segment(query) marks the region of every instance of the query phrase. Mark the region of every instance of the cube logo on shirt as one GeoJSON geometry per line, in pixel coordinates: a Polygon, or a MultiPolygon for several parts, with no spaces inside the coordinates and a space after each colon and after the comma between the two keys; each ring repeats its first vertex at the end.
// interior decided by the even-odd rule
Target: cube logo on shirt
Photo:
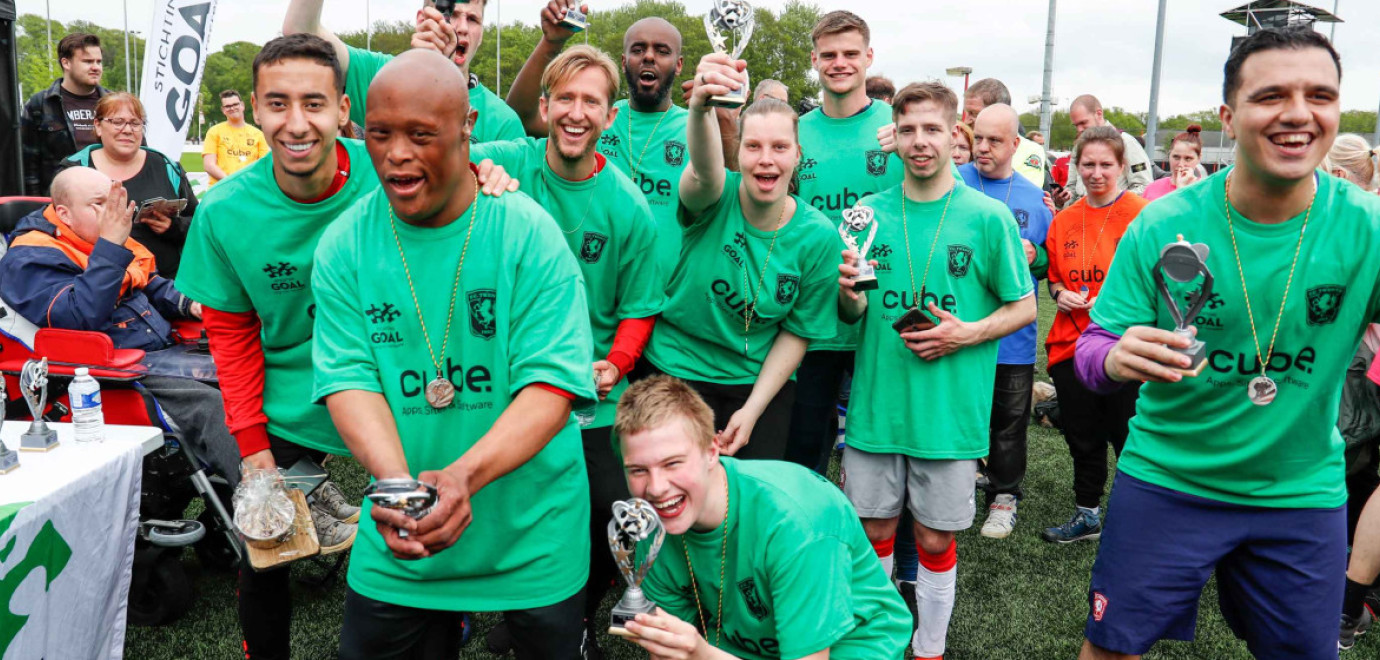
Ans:
{"type": "Polygon", "coordinates": [[[580,259],[586,263],[592,264],[596,263],[600,260],[603,251],[608,242],[608,237],[602,234],[594,232],[585,232],[579,254],[580,259]]]}
{"type": "Polygon", "coordinates": [[[886,174],[888,162],[888,153],[881,150],[870,150],[866,152],[866,161],[868,173],[874,176],[882,176],[886,174]]]}
{"type": "Polygon", "coordinates": [[[956,244],[952,244],[948,246],[948,271],[954,277],[960,278],[967,275],[972,258],[972,248],[967,246],[956,244]]]}
{"type": "Polygon", "coordinates": [[[1323,285],[1311,288],[1307,292],[1307,325],[1323,325],[1330,324],[1336,321],[1342,303],[1346,288],[1342,285],[1323,285]]]}
{"type": "Polygon", "coordinates": [[[686,145],[679,141],[673,140],[669,140],[665,143],[664,150],[664,156],[666,164],[676,167],[683,165],[686,151],[686,145]]]}
{"type": "Polygon", "coordinates": [[[799,289],[799,276],[791,274],[778,274],[775,295],[776,300],[779,304],[786,305],[790,304],[795,297],[799,289]]]}
{"type": "Polygon", "coordinates": [[[470,330],[474,336],[484,339],[492,339],[496,333],[496,291],[492,289],[477,289],[468,291],[466,297],[470,330]]]}

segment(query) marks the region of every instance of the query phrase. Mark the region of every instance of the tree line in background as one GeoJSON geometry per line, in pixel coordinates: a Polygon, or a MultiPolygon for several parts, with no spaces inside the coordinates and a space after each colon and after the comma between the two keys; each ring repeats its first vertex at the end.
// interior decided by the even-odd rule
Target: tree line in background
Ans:
{"type": "MultiPolygon", "coordinates": [[[[779,12],[756,8],[756,29],[742,57],[748,62],[751,81],[774,78],[788,85],[792,104],[819,95],[819,86],[812,78],[809,34],[821,14],[817,6],[798,0],[792,0],[779,12]]],[[[682,3],[666,0],[638,0],[632,4],[591,13],[591,28],[570,43],[588,43],[619,59],[624,32],[638,19],[660,15],[682,32],[685,67],[678,82],[691,78],[698,59],[712,50],[700,14],[689,14],[682,3]]],[[[522,16],[501,25],[503,56],[498,67],[499,25],[495,23],[485,27],[483,43],[470,68],[486,86],[503,96],[542,35],[534,16],[522,16]]],[[[228,88],[241,91],[247,103],[252,84],[252,62],[261,46],[243,41],[230,43],[207,57],[199,105],[205,121],[193,124],[191,134],[202,136],[209,127],[224,120],[218,93],[228,88]]],[[[19,75],[23,99],[48,87],[61,73],[56,54],[47,44],[47,21],[40,15],[24,14],[18,18],[19,75]]],[[[130,91],[125,82],[125,35],[123,30],[105,28],[86,21],[51,22],[54,45],[65,34],[78,31],[96,34],[101,38],[106,63],[101,85],[111,90],[130,91]]],[[[372,38],[363,30],[337,33],[349,45],[395,55],[409,48],[413,25],[410,17],[404,20],[374,22],[372,38]]],[[[1216,108],[1160,119],[1159,128],[1179,131],[1196,122],[1206,131],[1221,130],[1216,108]]],[[[1054,111],[1047,143],[1054,150],[1071,150],[1076,135],[1066,110],[1054,111]]],[[[1119,129],[1139,136],[1145,132],[1147,114],[1114,107],[1103,110],[1106,118],[1119,129]]],[[[1377,123],[1375,111],[1351,110],[1342,113],[1340,132],[1369,133],[1377,123]]],[[[145,41],[137,32],[130,31],[131,84],[137,94],[145,41]]],[[[1039,126],[1038,112],[1021,113],[1021,122],[1027,131],[1039,126]]],[[[246,107],[247,120],[254,122],[252,107],[246,107]]],[[[492,9],[486,19],[496,21],[497,15],[492,9]]],[[[910,81],[894,80],[898,88],[910,81]]],[[[679,86],[673,93],[679,102],[679,86]]]]}

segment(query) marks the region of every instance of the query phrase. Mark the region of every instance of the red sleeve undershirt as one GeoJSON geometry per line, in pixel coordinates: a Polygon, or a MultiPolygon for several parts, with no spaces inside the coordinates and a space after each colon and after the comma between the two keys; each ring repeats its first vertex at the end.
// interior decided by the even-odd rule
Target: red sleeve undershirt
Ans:
{"type": "Polygon", "coordinates": [[[625,319],[620,322],[610,351],[606,359],[620,371],[620,377],[624,377],[632,371],[641,355],[648,341],[657,318],[656,316],[637,319],[625,319]]]}
{"type": "Polygon", "coordinates": [[[261,336],[261,321],[254,311],[239,313],[225,312],[203,306],[203,322],[209,342],[211,354],[216,365],[225,409],[227,427],[236,440],[242,457],[269,449],[267,426],[268,419],[263,410],[264,373],[265,365],[261,336]]]}

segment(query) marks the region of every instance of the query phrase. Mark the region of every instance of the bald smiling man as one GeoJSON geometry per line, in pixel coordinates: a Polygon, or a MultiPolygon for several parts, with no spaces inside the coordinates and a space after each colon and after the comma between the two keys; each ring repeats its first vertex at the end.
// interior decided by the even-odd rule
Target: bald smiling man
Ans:
{"type": "Polygon", "coordinates": [[[415,478],[438,488],[436,505],[419,520],[367,504],[349,570],[340,658],[458,657],[462,637],[461,611],[502,612],[512,633],[517,658],[578,658],[590,547],[588,492],[579,429],[570,411],[595,400],[589,357],[593,349],[584,290],[576,261],[552,218],[527,196],[480,197],[468,143],[475,116],[468,103],[464,77],[439,54],[415,49],[397,57],[379,71],[368,92],[367,148],[382,185],[335,221],[318,246],[313,282],[317,301],[314,399],[325,402],[346,446],[376,479],[415,478]]]}

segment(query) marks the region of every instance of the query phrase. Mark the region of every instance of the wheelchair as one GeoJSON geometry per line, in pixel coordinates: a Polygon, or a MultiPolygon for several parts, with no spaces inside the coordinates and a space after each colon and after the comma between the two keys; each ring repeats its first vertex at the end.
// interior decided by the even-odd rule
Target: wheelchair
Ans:
{"type": "MultiPolygon", "coordinates": [[[[176,423],[138,381],[148,372],[143,350],[117,349],[109,337],[99,332],[38,328],[0,301],[0,372],[6,383],[5,419],[26,420],[32,417],[18,389],[18,372],[29,358],[47,358],[49,363],[48,409],[40,414],[50,422],[71,422],[70,403],[66,391],[78,367],[85,367],[101,383],[104,417],[107,424],[150,426],[163,430],[164,445],[144,458],[140,506],[140,529],[137,537],[128,608],[128,623],[144,627],[174,622],[190,609],[193,589],[180,560],[186,546],[192,546],[203,566],[220,570],[235,570],[247,556],[232,521],[230,484],[221,477],[208,474],[207,467],[191,446],[183,442],[176,423]],[[181,519],[193,498],[201,498],[205,510],[194,520],[181,519]]],[[[6,239],[22,217],[50,202],[45,198],[0,197],[0,232],[6,239]]],[[[199,323],[174,322],[179,341],[196,343],[202,334],[199,323]]],[[[8,240],[0,241],[0,255],[4,254],[8,240]]]]}

